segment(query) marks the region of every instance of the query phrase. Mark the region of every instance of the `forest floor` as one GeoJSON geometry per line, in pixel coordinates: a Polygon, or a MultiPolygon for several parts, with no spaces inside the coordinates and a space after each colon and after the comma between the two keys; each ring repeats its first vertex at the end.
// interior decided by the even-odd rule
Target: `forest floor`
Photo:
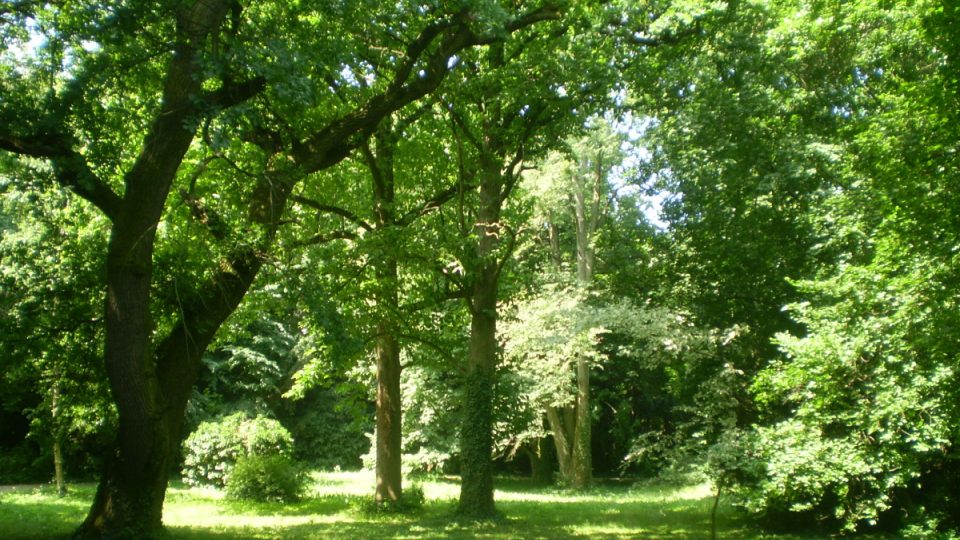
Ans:
{"type": "MultiPolygon", "coordinates": [[[[524,479],[500,478],[497,483],[496,502],[502,518],[489,522],[459,522],[452,517],[459,490],[457,477],[425,477],[408,483],[422,486],[426,501],[422,510],[412,514],[371,515],[363,510],[363,504],[372,494],[373,477],[371,472],[313,472],[314,485],[309,496],[297,504],[245,503],[225,500],[221,491],[189,487],[173,482],[168,492],[163,517],[171,539],[350,539],[385,538],[408,539],[435,538],[503,538],[536,539],[615,538],[679,540],[710,539],[710,513],[714,501],[708,485],[674,486],[655,484],[599,486],[583,493],[547,487],[535,487],[524,479]]],[[[0,491],[0,539],[49,539],[65,537],[82,521],[95,491],[92,484],[71,485],[67,497],[57,498],[54,486],[24,486],[0,491]]],[[[807,540],[822,537],[765,533],[754,527],[727,504],[720,503],[717,522],[717,539],[807,540]]]]}

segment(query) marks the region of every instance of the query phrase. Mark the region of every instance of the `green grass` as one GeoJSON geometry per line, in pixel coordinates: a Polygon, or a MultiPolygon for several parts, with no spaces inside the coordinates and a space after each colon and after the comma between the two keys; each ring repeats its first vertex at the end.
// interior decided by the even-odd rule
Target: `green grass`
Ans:
{"type": "MultiPolygon", "coordinates": [[[[459,489],[456,478],[443,477],[418,480],[427,497],[423,510],[413,515],[371,515],[362,511],[362,502],[372,494],[373,476],[368,472],[314,472],[314,487],[309,497],[297,504],[227,502],[217,490],[189,488],[175,482],[168,491],[163,517],[171,539],[351,539],[384,538],[407,539],[434,538],[518,538],[522,539],[627,538],[677,540],[709,539],[711,498],[708,486],[602,486],[580,493],[551,488],[538,488],[521,479],[498,479],[496,498],[502,518],[489,522],[459,522],[452,517],[459,489]]],[[[66,498],[57,498],[54,488],[22,489],[0,494],[0,539],[46,539],[66,536],[82,521],[94,493],[93,485],[72,486],[66,498]]],[[[722,504],[718,525],[718,539],[760,538],[782,540],[810,539],[815,537],[763,534],[738,517],[731,508],[722,504]]]]}

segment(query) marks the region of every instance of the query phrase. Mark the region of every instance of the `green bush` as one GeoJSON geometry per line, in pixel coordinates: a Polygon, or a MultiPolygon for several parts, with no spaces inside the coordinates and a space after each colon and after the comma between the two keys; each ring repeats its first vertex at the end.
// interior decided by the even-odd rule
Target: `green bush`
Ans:
{"type": "Polygon", "coordinates": [[[228,477],[226,488],[227,498],[235,500],[250,500],[264,502],[295,502],[301,498],[306,488],[307,477],[288,456],[275,454],[273,455],[252,455],[241,457],[236,463],[228,477]]]}
{"type": "Polygon", "coordinates": [[[233,468],[240,458],[247,456],[289,455],[293,446],[293,441],[288,431],[276,420],[260,416],[252,418],[241,412],[200,424],[184,443],[184,464],[182,472],[184,482],[190,485],[208,485],[216,487],[224,487],[233,468]]]}

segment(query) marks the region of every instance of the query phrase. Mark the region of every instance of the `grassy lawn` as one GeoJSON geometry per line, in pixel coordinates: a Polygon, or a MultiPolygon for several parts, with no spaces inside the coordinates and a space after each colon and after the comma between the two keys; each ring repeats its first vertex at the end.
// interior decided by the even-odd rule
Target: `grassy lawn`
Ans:
{"type": "MultiPolygon", "coordinates": [[[[315,483],[311,496],[296,505],[227,502],[217,490],[189,488],[175,482],[169,490],[163,517],[171,539],[221,539],[244,538],[269,539],[387,538],[408,539],[431,538],[518,538],[525,539],[606,538],[709,539],[709,516],[712,500],[708,487],[621,486],[599,487],[580,494],[551,488],[537,488],[520,479],[499,479],[496,497],[503,519],[485,523],[460,523],[451,518],[459,487],[455,478],[433,478],[420,480],[427,501],[422,511],[413,515],[370,516],[360,509],[361,502],[372,493],[373,478],[371,472],[314,472],[315,483]]],[[[52,487],[26,488],[0,494],[0,539],[46,539],[66,536],[82,521],[94,492],[93,485],[73,486],[67,498],[57,498],[52,487]]],[[[721,504],[721,514],[718,520],[718,539],[763,538],[783,540],[809,539],[814,537],[762,534],[737,517],[733,510],[721,504]]]]}

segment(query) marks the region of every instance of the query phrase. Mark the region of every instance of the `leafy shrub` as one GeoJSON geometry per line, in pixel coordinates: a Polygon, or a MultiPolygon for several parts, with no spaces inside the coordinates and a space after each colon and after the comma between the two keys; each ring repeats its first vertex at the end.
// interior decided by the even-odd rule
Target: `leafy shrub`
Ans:
{"type": "Polygon", "coordinates": [[[260,416],[252,418],[241,412],[200,424],[184,443],[184,464],[182,472],[184,481],[190,485],[208,485],[216,487],[224,487],[233,468],[240,458],[247,456],[289,455],[294,442],[288,431],[276,420],[260,416]]]}
{"type": "Polygon", "coordinates": [[[242,457],[237,461],[227,479],[226,488],[227,498],[235,500],[250,500],[264,502],[295,502],[301,498],[306,488],[307,477],[291,459],[285,455],[276,454],[272,455],[250,455],[242,457]]]}

